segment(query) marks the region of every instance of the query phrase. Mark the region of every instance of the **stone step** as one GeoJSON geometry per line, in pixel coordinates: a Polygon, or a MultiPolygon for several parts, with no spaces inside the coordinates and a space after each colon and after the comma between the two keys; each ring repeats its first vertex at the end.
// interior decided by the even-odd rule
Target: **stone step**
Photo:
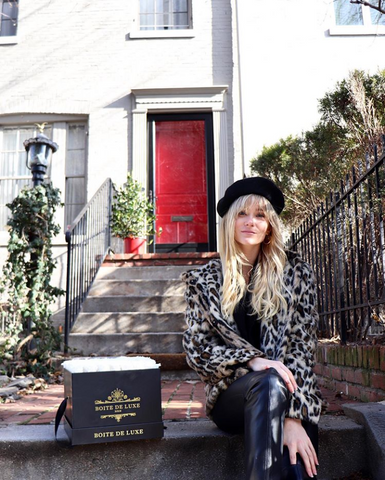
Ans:
{"type": "Polygon", "coordinates": [[[87,356],[92,354],[109,356],[114,355],[118,356],[130,353],[169,353],[183,353],[182,342],[182,332],[166,332],[158,333],[150,332],[148,333],[111,333],[101,334],[71,333],[69,336],[69,346],[72,351],[78,355],[82,355],[87,356]]]}
{"type": "Polygon", "coordinates": [[[143,313],[152,312],[184,312],[186,307],[185,301],[183,295],[167,296],[127,296],[123,295],[117,296],[88,296],[83,305],[82,312],[90,312],[94,313],[105,312],[139,312],[143,313]]]}
{"type": "Polygon", "coordinates": [[[117,296],[121,295],[132,296],[168,296],[183,295],[185,290],[185,286],[180,280],[161,280],[141,279],[119,280],[112,280],[98,279],[89,291],[89,296],[117,296]]]}
{"type": "Polygon", "coordinates": [[[183,312],[162,312],[152,313],[132,312],[130,313],[80,313],[76,320],[71,332],[76,333],[100,334],[107,333],[119,333],[168,332],[182,332],[186,329],[185,316],[183,312]]]}
{"type": "Polygon", "coordinates": [[[146,267],[104,266],[98,271],[98,279],[111,280],[128,280],[132,279],[155,280],[176,280],[180,279],[180,276],[183,272],[196,267],[183,265],[184,266],[166,265],[164,266],[146,266],[146,267]]]}
{"type": "MultiPolygon", "coordinates": [[[[243,437],[239,435],[229,435],[221,432],[212,422],[205,420],[177,422],[165,422],[164,439],[159,439],[109,443],[63,448],[55,444],[53,426],[10,426],[2,429],[0,439],[0,464],[3,478],[10,480],[22,479],[63,480],[82,480],[86,478],[119,480],[123,478],[127,480],[145,479],[150,480],[180,480],[186,478],[193,480],[243,480],[245,476],[243,462],[243,437]]],[[[340,479],[369,468],[372,453],[366,449],[364,429],[348,418],[331,416],[331,418],[322,418],[320,424],[320,466],[318,470],[318,480],[340,479]]],[[[61,440],[66,438],[61,426],[58,434],[61,440]]]]}

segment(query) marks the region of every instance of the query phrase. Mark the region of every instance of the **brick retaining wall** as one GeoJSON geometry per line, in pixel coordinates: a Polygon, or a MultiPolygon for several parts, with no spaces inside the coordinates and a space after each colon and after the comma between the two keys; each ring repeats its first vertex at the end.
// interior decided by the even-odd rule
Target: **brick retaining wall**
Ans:
{"type": "Polygon", "coordinates": [[[346,346],[334,345],[325,345],[319,344],[317,351],[317,363],[314,371],[317,373],[320,386],[342,393],[351,398],[357,399],[363,402],[376,402],[385,400],[385,346],[375,345],[350,345],[346,346]]]}

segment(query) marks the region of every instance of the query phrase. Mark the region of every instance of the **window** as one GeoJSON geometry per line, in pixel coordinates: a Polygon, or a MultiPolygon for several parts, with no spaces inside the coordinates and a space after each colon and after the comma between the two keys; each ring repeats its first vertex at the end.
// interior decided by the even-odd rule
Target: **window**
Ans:
{"type": "Polygon", "coordinates": [[[140,30],[166,30],[187,29],[191,28],[190,19],[190,0],[140,0],[140,11],[139,16],[140,22],[140,30]]]}
{"type": "Polygon", "coordinates": [[[17,31],[18,11],[18,0],[0,0],[0,37],[11,36],[16,36],[17,31]]]}
{"type": "MultiPolygon", "coordinates": [[[[87,135],[86,122],[61,122],[47,125],[44,130],[44,134],[50,138],[60,135],[59,146],[59,152],[54,155],[52,163],[50,157],[47,173],[47,181],[52,179],[54,186],[60,189],[65,200],[64,227],[71,224],[86,202],[86,153],[87,135]],[[59,167],[55,160],[61,149],[65,150],[65,161],[59,167]]],[[[11,202],[19,193],[24,186],[32,187],[32,175],[26,164],[27,155],[23,143],[27,139],[35,137],[38,133],[37,126],[2,126],[0,132],[0,241],[3,238],[1,232],[7,229],[6,224],[10,213],[6,205],[11,202]]]]}
{"type": "Polygon", "coordinates": [[[334,0],[335,29],[331,29],[330,33],[341,34],[345,33],[348,34],[374,34],[385,33],[385,15],[370,7],[356,4],[352,4],[347,0],[334,0]]]}
{"type": "Polygon", "coordinates": [[[70,225],[84,206],[86,202],[86,182],[85,171],[86,167],[85,163],[86,153],[86,126],[83,124],[69,124],[67,134],[66,170],[65,203],[66,212],[65,217],[66,225],[70,225]]]}

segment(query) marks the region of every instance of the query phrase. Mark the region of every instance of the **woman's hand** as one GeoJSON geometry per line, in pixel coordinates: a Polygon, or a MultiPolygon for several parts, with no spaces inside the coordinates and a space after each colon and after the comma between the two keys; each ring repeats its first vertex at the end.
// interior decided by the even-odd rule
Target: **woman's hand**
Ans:
{"type": "Polygon", "coordinates": [[[247,365],[254,371],[260,371],[271,368],[274,368],[283,379],[288,389],[292,393],[299,388],[291,371],[280,361],[269,360],[261,357],[256,357],[248,361],[247,365]]]}
{"type": "Polygon", "coordinates": [[[290,464],[297,464],[297,452],[303,460],[307,474],[311,477],[318,474],[316,467],[318,464],[318,459],[313,445],[301,423],[301,419],[285,418],[284,429],[284,445],[288,447],[290,456],[290,464]]]}

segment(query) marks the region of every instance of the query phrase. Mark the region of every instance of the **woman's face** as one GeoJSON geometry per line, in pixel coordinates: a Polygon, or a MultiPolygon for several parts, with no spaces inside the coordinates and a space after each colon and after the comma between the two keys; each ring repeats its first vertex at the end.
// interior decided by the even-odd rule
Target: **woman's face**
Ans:
{"type": "Polygon", "coordinates": [[[265,215],[265,211],[258,205],[255,204],[250,207],[239,212],[235,221],[235,239],[243,252],[249,251],[255,249],[259,252],[260,245],[264,240],[266,236],[270,231],[270,225],[265,215]]]}

